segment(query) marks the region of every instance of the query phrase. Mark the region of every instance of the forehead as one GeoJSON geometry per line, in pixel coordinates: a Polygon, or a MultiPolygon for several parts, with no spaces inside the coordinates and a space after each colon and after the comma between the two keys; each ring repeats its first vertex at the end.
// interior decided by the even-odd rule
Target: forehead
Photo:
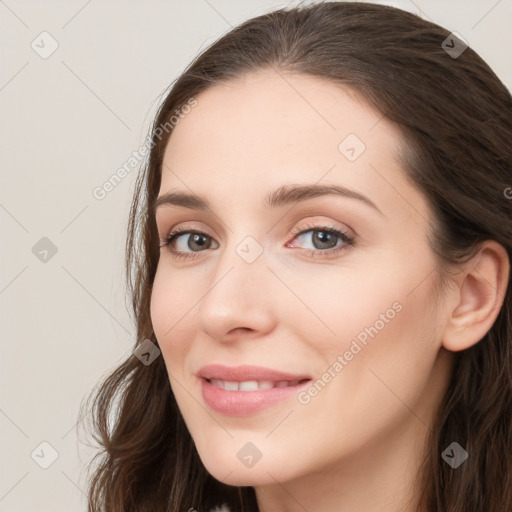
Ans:
{"type": "MultiPolygon", "coordinates": [[[[250,151],[257,146],[263,146],[269,149],[294,150],[300,154],[309,153],[318,147],[323,138],[322,150],[328,145],[338,155],[338,144],[347,134],[354,133],[364,142],[382,142],[381,146],[391,151],[399,135],[380,113],[370,107],[354,89],[338,85],[318,77],[267,70],[260,70],[224,84],[217,84],[202,92],[197,98],[198,104],[175,128],[168,145],[169,152],[177,149],[184,151],[199,149],[198,145],[218,146],[219,150],[238,143],[238,147],[232,147],[230,154],[250,151]],[[304,147],[305,138],[309,144],[304,147]]],[[[218,150],[214,156],[221,156],[218,150]]]]}
{"type": "Polygon", "coordinates": [[[198,104],[174,129],[165,151],[160,194],[171,189],[190,189],[197,194],[226,203],[232,201],[234,196],[244,196],[248,202],[254,196],[263,196],[268,191],[289,183],[336,183],[365,193],[390,212],[404,207],[403,202],[416,202],[421,209],[422,198],[406,181],[397,156],[398,145],[403,143],[401,132],[378,111],[374,109],[354,90],[317,77],[265,70],[250,74],[231,82],[213,86],[196,97],[198,104]]]}

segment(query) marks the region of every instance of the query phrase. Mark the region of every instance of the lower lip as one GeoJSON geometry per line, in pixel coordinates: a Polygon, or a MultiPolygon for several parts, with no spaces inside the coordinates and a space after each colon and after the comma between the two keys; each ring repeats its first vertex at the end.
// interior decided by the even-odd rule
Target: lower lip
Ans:
{"type": "Polygon", "coordinates": [[[253,414],[261,411],[277,403],[284,401],[297,394],[299,390],[308,385],[312,381],[308,381],[294,386],[278,387],[263,390],[247,391],[232,391],[223,389],[213,385],[203,378],[201,378],[202,393],[204,400],[209,407],[215,411],[224,414],[232,416],[243,416],[253,414]]]}

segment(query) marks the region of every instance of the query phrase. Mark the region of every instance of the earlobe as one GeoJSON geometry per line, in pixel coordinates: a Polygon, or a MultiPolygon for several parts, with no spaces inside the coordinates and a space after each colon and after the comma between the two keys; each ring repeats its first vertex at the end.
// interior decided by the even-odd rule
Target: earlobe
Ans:
{"type": "Polygon", "coordinates": [[[455,306],[452,311],[446,311],[449,315],[441,343],[445,349],[456,352],[469,348],[481,340],[491,328],[501,310],[509,279],[510,264],[507,252],[502,245],[493,240],[487,240],[482,245],[478,253],[466,265],[463,278],[459,281],[459,285],[453,290],[455,306]]]}

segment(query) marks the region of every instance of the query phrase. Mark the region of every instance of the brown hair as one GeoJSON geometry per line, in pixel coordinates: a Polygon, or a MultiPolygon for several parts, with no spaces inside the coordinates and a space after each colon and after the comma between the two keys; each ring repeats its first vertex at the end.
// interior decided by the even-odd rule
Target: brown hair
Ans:
{"type": "MultiPolygon", "coordinates": [[[[250,72],[267,68],[319,77],[353,89],[401,130],[403,137],[403,168],[410,180],[427,197],[436,221],[431,234],[431,247],[439,262],[439,276],[445,278],[447,269],[473,255],[483,240],[494,239],[505,247],[510,258],[512,247],[512,204],[504,192],[512,182],[512,99],[509,91],[476,52],[468,48],[456,57],[443,42],[451,34],[448,30],[405,11],[382,5],[352,2],[325,2],[303,7],[282,9],[249,20],[224,35],[198,56],[173,84],[158,112],[152,128],[152,147],[144,170],[139,174],[131,207],[126,246],[126,275],[136,325],[137,345],[147,338],[158,346],[152,327],[149,308],[152,286],[159,258],[159,242],[152,205],[159,191],[163,153],[172,130],[161,136],[161,128],[177,110],[210,86],[238,78],[250,72]]],[[[174,398],[162,356],[147,366],[131,355],[95,389],[92,415],[96,440],[102,448],[93,461],[101,457],[89,484],[89,512],[165,512],[182,512],[193,507],[201,512],[226,501],[233,511],[258,511],[254,488],[227,486],[214,479],[202,465],[174,398]]],[[[511,292],[508,286],[503,305],[493,327],[479,343],[457,355],[452,378],[431,433],[423,464],[420,509],[441,512],[512,511],[512,325],[511,292]],[[440,453],[455,440],[467,450],[469,457],[456,471],[443,461],[440,453]]]]}

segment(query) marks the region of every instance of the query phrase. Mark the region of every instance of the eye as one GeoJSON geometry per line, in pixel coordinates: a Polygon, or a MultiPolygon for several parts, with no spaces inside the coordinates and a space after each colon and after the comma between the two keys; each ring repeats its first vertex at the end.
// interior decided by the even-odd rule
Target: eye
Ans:
{"type": "MultiPolygon", "coordinates": [[[[321,257],[342,251],[346,247],[355,245],[355,239],[343,230],[332,226],[312,224],[300,227],[294,230],[295,240],[303,239],[303,241],[308,241],[313,245],[313,249],[305,249],[304,253],[309,256],[316,257],[321,257]]],[[[286,247],[294,247],[293,243],[288,243],[286,247]]]]}
{"type": "MultiPolygon", "coordinates": [[[[340,252],[349,246],[355,245],[355,239],[339,228],[327,225],[314,225],[310,224],[296,228],[293,232],[294,237],[293,240],[303,239],[310,240],[314,247],[313,249],[304,249],[303,252],[308,256],[317,257],[321,257],[340,252]]],[[[210,236],[204,233],[186,226],[182,226],[170,232],[159,248],[167,247],[173,258],[179,259],[196,258],[203,249],[218,248],[212,246],[212,242],[216,244],[210,236]]],[[[291,242],[285,245],[290,248],[295,247],[291,242]]]]}
{"type": "Polygon", "coordinates": [[[202,249],[209,249],[213,240],[210,236],[197,230],[191,229],[186,226],[180,226],[180,227],[170,232],[160,247],[167,247],[172,256],[178,259],[185,259],[191,257],[195,257],[195,252],[201,252],[202,249]],[[173,248],[176,244],[180,248],[176,249],[173,248]],[[193,252],[191,253],[186,252],[187,248],[193,252]]]}

